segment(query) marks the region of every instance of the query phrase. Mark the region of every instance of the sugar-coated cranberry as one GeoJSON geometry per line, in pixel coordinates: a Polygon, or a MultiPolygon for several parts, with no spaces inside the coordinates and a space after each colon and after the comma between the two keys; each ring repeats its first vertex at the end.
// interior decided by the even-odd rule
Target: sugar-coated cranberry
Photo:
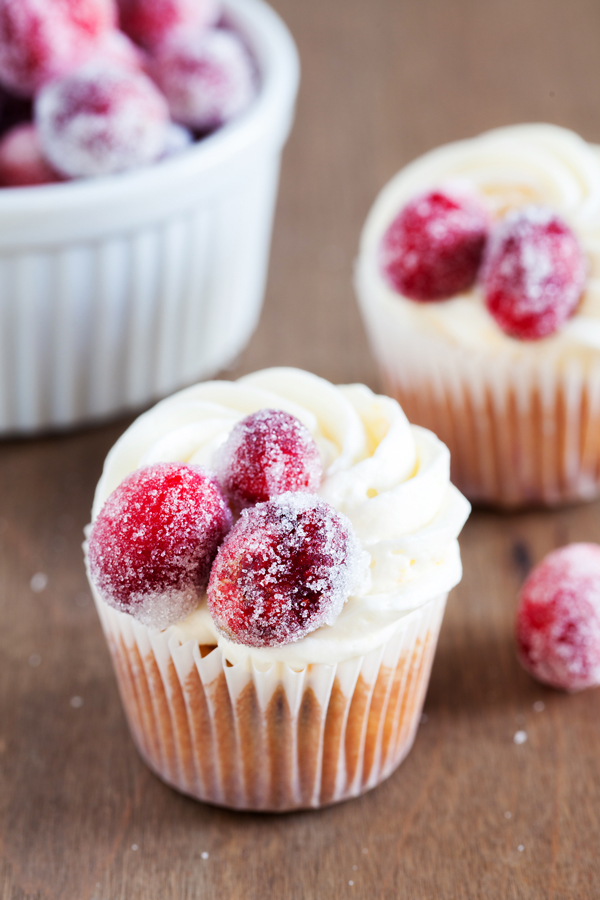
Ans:
{"type": "Polygon", "coordinates": [[[161,158],[166,159],[178,154],[193,144],[194,138],[191,132],[183,126],[178,125],[175,123],[171,123],[168,130],[165,147],[161,158]]]}
{"type": "Polygon", "coordinates": [[[514,337],[526,340],[535,340],[556,332],[574,312],[580,300],[586,279],[586,261],[578,240],[567,224],[550,209],[532,206],[509,213],[492,233],[483,272],[483,285],[487,308],[502,330],[514,337]]]}
{"type": "Polygon", "coordinates": [[[252,101],[256,91],[254,69],[248,53],[241,40],[234,34],[223,29],[212,29],[205,32],[179,32],[176,38],[161,45],[155,57],[153,72],[155,79],[167,98],[173,119],[178,122],[200,132],[207,132],[226,123],[246,109],[252,101]]]}
{"type": "Polygon", "coordinates": [[[521,591],[516,620],[516,636],[518,655],[523,666],[539,681],[569,691],[576,691],[600,684],[600,545],[577,542],[552,552],[531,572],[521,591]]]}
{"type": "Polygon", "coordinates": [[[208,581],[211,565],[219,547],[231,526],[231,514],[216,482],[209,473],[199,467],[175,463],[159,463],[136,471],[125,479],[109,497],[93,525],[88,544],[88,554],[90,575],[100,595],[107,604],[133,616],[146,625],[163,628],[180,620],[196,608],[208,581]]]}
{"type": "Polygon", "coordinates": [[[148,55],[122,32],[115,29],[106,33],[99,43],[95,55],[95,60],[100,60],[104,63],[135,71],[146,71],[149,67],[148,55]]]}
{"type": "Polygon", "coordinates": [[[57,182],[62,180],[43,157],[36,128],[33,124],[24,123],[16,126],[4,134],[0,140],[0,187],[18,187],[42,185],[57,182]]]}
{"type": "Polygon", "coordinates": [[[104,175],[128,170],[153,162],[160,157],[166,147],[169,119],[166,101],[149,78],[140,72],[95,61],[42,89],[36,100],[35,115],[44,154],[57,170],[71,177],[104,175]]]}
{"type": "Polygon", "coordinates": [[[315,492],[319,487],[322,476],[322,466],[319,451],[309,431],[297,418],[281,410],[263,409],[250,415],[235,425],[228,439],[218,453],[215,463],[218,480],[236,511],[273,498],[288,491],[300,491],[315,492]]]}
{"type": "Polygon", "coordinates": [[[93,55],[102,36],[116,25],[116,8],[114,0],[0,0],[0,78],[5,85],[19,95],[32,96],[47,82],[70,71],[93,55]]]}
{"type": "Polygon", "coordinates": [[[413,300],[425,302],[443,300],[470,289],[475,283],[482,260],[488,231],[487,214],[477,199],[469,194],[439,189],[415,197],[401,211],[389,227],[382,241],[380,261],[383,274],[394,290],[413,300]]]}
{"type": "Polygon", "coordinates": [[[363,556],[349,520],[315,495],[303,493],[286,493],[275,499],[245,510],[222,546],[213,565],[208,590],[208,604],[218,630],[230,640],[254,647],[278,646],[296,641],[324,624],[333,624],[348,597],[357,586],[362,570],[363,556]]]}
{"type": "Polygon", "coordinates": [[[167,40],[179,29],[194,30],[205,28],[215,23],[219,16],[221,8],[221,0],[118,0],[121,28],[136,42],[150,50],[156,49],[160,44],[167,40]]]}

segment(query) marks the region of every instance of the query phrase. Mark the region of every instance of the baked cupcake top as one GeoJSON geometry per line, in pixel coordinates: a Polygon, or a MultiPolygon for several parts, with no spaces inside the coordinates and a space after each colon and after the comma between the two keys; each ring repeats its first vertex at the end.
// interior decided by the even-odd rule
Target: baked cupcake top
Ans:
{"type": "Polygon", "coordinates": [[[313,662],[337,663],[382,646],[397,626],[399,618],[452,588],[462,577],[457,537],[469,513],[469,504],[449,482],[449,451],[430,431],[410,425],[398,404],[359,385],[338,387],[301,370],[281,368],[262,371],[233,382],[207,382],[180,392],[140,417],[110,451],[95,496],[93,515],[94,522],[112,493],[137,470],[166,463],[183,463],[213,471],[218,470],[224,447],[237,423],[260,410],[273,410],[288,413],[305,426],[317,447],[323,474],[316,485],[312,461],[306,487],[312,494],[283,494],[295,506],[323,504],[349,524],[354,557],[348,582],[352,593],[335,616],[309,633],[281,646],[254,646],[234,640],[215,624],[204,594],[195,610],[168,628],[177,639],[222,646],[227,658],[234,663],[249,656],[256,665],[268,665],[280,661],[297,668],[313,662]]]}
{"type": "MultiPolygon", "coordinates": [[[[600,149],[585,142],[573,132],[553,125],[535,124],[501,128],[472,139],[449,144],[429,152],[400,171],[380,193],[365,223],[356,275],[359,297],[363,306],[381,305],[401,326],[409,317],[411,326],[437,332],[456,343],[484,353],[507,353],[513,357],[554,357],[600,351],[600,149]],[[477,273],[464,288],[457,279],[448,297],[419,302],[404,296],[385,271],[385,240],[399,212],[418,197],[435,190],[466,198],[466,209],[471,217],[464,227],[471,229],[471,250],[476,253],[476,238],[485,228],[478,219],[477,206],[489,223],[486,249],[480,245],[481,263],[477,273]],[[557,220],[571,245],[559,247],[561,256],[581,252],[581,257],[569,262],[572,277],[563,318],[545,334],[529,340],[526,332],[515,338],[489,311],[489,282],[484,284],[494,250],[498,248],[501,221],[510,223],[511,219],[536,229],[557,220]]],[[[543,260],[534,259],[533,277],[544,277],[543,260]]],[[[461,263],[468,268],[468,255],[461,263]]]]}

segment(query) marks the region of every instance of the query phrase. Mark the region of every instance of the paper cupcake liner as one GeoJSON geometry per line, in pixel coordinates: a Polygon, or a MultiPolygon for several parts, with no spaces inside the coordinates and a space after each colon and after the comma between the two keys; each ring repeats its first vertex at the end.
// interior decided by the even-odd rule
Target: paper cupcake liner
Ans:
{"type": "Polygon", "coordinates": [[[362,794],[389,776],[410,751],[417,730],[447,596],[443,594],[399,619],[398,628],[385,644],[370,653],[336,665],[312,664],[297,672],[282,663],[260,672],[248,659],[232,666],[219,648],[200,646],[191,640],[182,644],[172,635],[152,631],[125,614],[112,610],[96,597],[96,603],[111,654],[132,736],[143,759],[160,778],[180,791],[202,801],[241,810],[282,811],[323,806],[362,794]]]}
{"type": "Polygon", "coordinates": [[[406,331],[398,341],[397,329],[392,338],[378,323],[371,323],[373,343],[387,393],[398,400],[410,421],[433,431],[450,448],[452,482],[472,501],[510,507],[540,504],[549,505],[592,499],[600,494],[600,365],[574,359],[566,362],[550,358],[524,361],[472,352],[434,337],[406,331]]]}

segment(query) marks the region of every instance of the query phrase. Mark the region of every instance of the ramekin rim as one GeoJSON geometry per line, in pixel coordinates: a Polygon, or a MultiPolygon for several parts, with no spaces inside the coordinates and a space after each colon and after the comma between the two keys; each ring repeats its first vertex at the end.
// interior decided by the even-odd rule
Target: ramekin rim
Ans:
{"type": "MultiPolygon", "coordinates": [[[[296,46],[289,30],[279,15],[263,0],[224,0],[225,11],[240,28],[258,65],[262,81],[259,93],[250,108],[240,117],[193,146],[169,158],[130,172],[91,179],[78,179],[65,183],[0,190],[0,216],[31,214],[38,212],[78,210],[112,199],[121,202],[129,195],[135,196],[149,189],[156,190],[204,172],[216,171],[230,159],[261,140],[274,116],[273,111],[279,112],[290,104],[290,97],[296,96],[300,75],[300,64],[296,46]]],[[[279,125],[281,144],[286,139],[292,118],[279,125]]]]}

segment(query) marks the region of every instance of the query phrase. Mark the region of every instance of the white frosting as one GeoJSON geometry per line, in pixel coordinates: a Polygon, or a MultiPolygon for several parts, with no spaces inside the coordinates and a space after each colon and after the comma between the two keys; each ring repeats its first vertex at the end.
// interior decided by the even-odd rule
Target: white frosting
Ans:
{"type": "Polygon", "coordinates": [[[370,555],[370,574],[357,594],[349,598],[334,625],[324,626],[299,641],[282,647],[257,649],[234,644],[218,635],[205,601],[190,616],[170,629],[180,640],[220,645],[232,663],[250,655],[255,665],[266,666],[279,661],[298,669],[309,663],[338,663],[381,646],[398,625],[399,618],[456,585],[462,576],[457,537],[469,513],[469,504],[449,482],[449,451],[430,431],[411,426],[397,403],[360,385],[337,387],[304,371],[283,368],[262,371],[233,382],[208,382],[180,392],[140,417],[110,451],[95,496],[93,518],[97,515],[106,499],[128,474],[143,465],[161,461],[194,462],[211,468],[215,452],[238,420],[261,408],[284,409],[298,417],[309,429],[320,450],[325,471],[320,495],[350,519],[365,552],[370,555]]]}
{"type": "Polygon", "coordinates": [[[381,317],[388,329],[414,329],[438,332],[456,344],[486,353],[509,353],[515,357],[534,354],[541,358],[567,356],[587,348],[594,354],[600,350],[600,149],[587,143],[573,132],[553,125],[534,124],[508,127],[488,132],[476,138],[449,144],[424,155],[400,171],[381,192],[370,213],[364,228],[357,271],[357,289],[365,314],[370,318],[381,317]],[[551,207],[571,226],[581,243],[589,263],[589,276],[584,295],[576,313],[557,334],[539,341],[519,341],[504,334],[487,311],[479,287],[448,300],[430,303],[416,303],[395,292],[382,277],[379,265],[380,243],[387,229],[400,210],[409,200],[423,191],[452,183],[473,190],[482,198],[493,218],[524,205],[533,204],[551,207]]]}

